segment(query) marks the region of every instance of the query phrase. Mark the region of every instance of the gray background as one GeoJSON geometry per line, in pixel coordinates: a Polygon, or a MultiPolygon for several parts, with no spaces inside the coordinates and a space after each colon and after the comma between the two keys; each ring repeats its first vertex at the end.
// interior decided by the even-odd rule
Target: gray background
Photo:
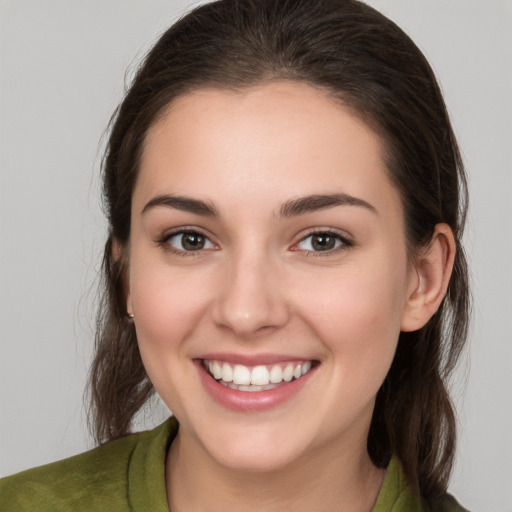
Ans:
{"type": "MultiPolygon", "coordinates": [[[[92,345],[96,279],[104,233],[104,224],[98,201],[98,173],[101,151],[100,137],[123,91],[125,70],[137,62],[154,39],[191,2],[155,0],[0,0],[0,434],[0,475],[5,475],[74,454],[92,446],[86,427],[82,396],[92,345]]],[[[475,311],[469,358],[463,364],[453,385],[462,429],[451,490],[465,506],[475,511],[512,511],[512,200],[512,1],[506,0],[371,0],[374,5],[401,25],[425,52],[440,80],[469,171],[472,201],[467,241],[475,295],[475,311]]],[[[139,418],[140,426],[152,426],[166,414],[158,404],[139,418]]]]}

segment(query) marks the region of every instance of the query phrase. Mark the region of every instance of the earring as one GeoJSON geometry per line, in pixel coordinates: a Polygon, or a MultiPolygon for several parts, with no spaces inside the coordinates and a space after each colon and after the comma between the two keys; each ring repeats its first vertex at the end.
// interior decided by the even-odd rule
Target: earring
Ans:
{"type": "Polygon", "coordinates": [[[130,313],[127,314],[129,319],[131,320],[134,319],[134,314],[130,313]]]}

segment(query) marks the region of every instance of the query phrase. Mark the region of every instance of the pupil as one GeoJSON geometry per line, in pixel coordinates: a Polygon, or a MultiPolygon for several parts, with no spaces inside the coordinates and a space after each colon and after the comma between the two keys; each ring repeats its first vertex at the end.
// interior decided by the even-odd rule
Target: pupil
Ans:
{"type": "Polygon", "coordinates": [[[322,251],[333,249],[335,245],[335,238],[329,235],[321,234],[319,235],[315,235],[312,240],[312,245],[315,250],[322,251]]]}
{"type": "Polygon", "coordinates": [[[203,248],[205,244],[205,240],[203,236],[199,234],[195,233],[188,233],[183,235],[182,244],[184,249],[193,251],[195,250],[199,250],[203,248]]]}

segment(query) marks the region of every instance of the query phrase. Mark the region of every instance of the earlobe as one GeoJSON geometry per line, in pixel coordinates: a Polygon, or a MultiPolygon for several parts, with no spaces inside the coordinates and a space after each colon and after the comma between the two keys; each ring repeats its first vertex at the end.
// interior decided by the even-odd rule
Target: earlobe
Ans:
{"type": "Polygon", "coordinates": [[[415,272],[411,279],[411,283],[403,313],[401,325],[401,331],[414,331],[423,327],[438,309],[445,295],[452,272],[455,255],[455,240],[451,228],[446,224],[438,224],[435,228],[430,244],[418,254],[415,272]]]}
{"type": "Polygon", "coordinates": [[[133,319],[134,317],[133,308],[131,299],[131,295],[129,291],[129,285],[128,285],[126,286],[125,287],[126,307],[126,309],[127,315],[129,319],[133,319]]]}
{"type": "Polygon", "coordinates": [[[111,251],[113,260],[118,263],[121,259],[123,254],[123,250],[122,245],[118,240],[114,238],[112,241],[111,251]]]}

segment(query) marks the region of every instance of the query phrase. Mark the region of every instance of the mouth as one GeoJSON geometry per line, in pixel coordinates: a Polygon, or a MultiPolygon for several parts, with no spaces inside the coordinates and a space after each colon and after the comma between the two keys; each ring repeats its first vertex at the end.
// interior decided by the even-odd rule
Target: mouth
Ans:
{"type": "Polygon", "coordinates": [[[241,364],[235,364],[224,361],[203,359],[201,363],[204,368],[207,372],[216,382],[225,387],[236,391],[253,392],[261,392],[275,389],[300,379],[309,373],[319,363],[313,360],[301,360],[275,363],[275,364],[248,366],[241,364]]]}

